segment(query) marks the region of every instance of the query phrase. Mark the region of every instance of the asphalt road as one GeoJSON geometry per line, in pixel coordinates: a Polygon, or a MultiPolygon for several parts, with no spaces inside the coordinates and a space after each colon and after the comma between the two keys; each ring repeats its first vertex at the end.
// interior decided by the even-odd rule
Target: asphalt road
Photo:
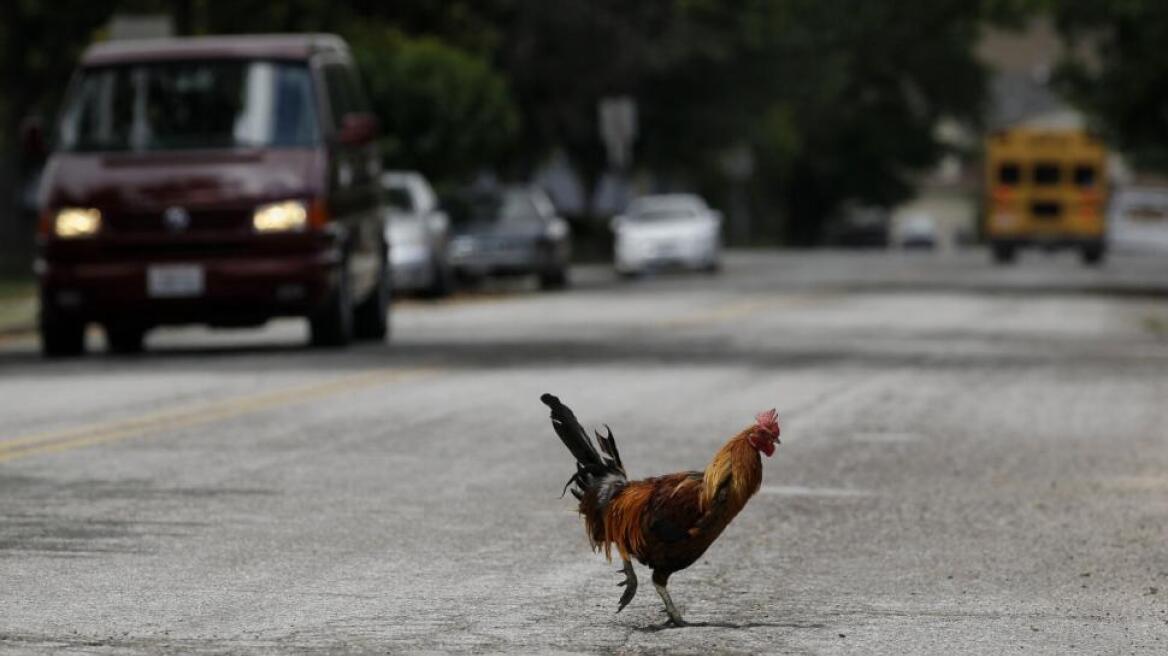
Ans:
{"type": "Polygon", "coordinates": [[[41,362],[29,337],[0,341],[0,652],[85,654],[316,653],[811,653],[815,654],[1168,653],[1168,259],[1117,259],[1101,270],[1084,269],[1071,257],[1032,256],[1011,269],[994,269],[981,253],[950,256],[735,254],[721,275],[666,276],[623,284],[601,269],[577,270],[574,290],[546,295],[503,287],[438,303],[408,302],[395,308],[393,343],[333,352],[303,350],[304,327],[288,320],[256,332],[159,331],[143,357],[41,362]],[[671,580],[672,593],[687,618],[710,626],[661,630],[662,606],[648,584],[620,615],[616,568],[591,552],[561,487],[573,470],[570,457],[551,432],[539,393],[558,393],[588,425],[611,424],[633,476],[702,467],[722,443],[764,408],[779,407],[784,442],[765,466],[763,488],[703,559],[671,580]]]}

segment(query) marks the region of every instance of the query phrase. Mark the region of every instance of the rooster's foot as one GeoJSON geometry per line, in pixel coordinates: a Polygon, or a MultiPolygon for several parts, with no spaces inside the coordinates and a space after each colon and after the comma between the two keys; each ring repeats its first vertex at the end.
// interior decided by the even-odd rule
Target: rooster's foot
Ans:
{"type": "Polygon", "coordinates": [[[632,600],[636,593],[637,589],[637,580],[635,572],[630,561],[625,560],[622,569],[616,572],[625,574],[625,579],[617,584],[626,588],[619,601],[618,613],[632,600]]]}
{"type": "Polygon", "coordinates": [[[665,585],[654,581],[655,587],[665,605],[665,609],[670,621],[666,624],[676,627],[681,627],[688,626],[675,606],[665,585]]]}

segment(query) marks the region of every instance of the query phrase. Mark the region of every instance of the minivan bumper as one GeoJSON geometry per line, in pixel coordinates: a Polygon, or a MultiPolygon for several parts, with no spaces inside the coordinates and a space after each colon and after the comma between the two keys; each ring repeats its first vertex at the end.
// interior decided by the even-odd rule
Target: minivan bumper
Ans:
{"type": "Polygon", "coordinates": [[[330,249],[311,253],[222,256],[211,259],[184,258],[176,254],[164,259],[152,258],[123,259],[116,261],[55,261],[46,258],[38,262],[41,291],[42,311],[83,321],[112,322],[130,322],[146,326],[195,323],[226,326],[259,324],[276,316],[300,316],[309,314],[326,302],[336,284],[338,256],[330,249]],[[153,297],[148,289],[148,273],[151,267],[175,265],[199,267],[202,273],[202,289],[196,294],[173,297],[153,297]]]}

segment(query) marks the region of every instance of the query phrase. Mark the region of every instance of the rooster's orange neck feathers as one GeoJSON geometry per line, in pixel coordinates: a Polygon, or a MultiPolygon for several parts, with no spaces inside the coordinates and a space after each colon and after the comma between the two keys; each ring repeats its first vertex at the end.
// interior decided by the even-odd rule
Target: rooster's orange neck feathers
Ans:
{"type": "Polygon", "coordinates": [[[722,485],[729,479],[729,486],[727,490],[726,504],[732,515],[737,513],[760,487],[762,478],[762,467],[761,458],[756,448],[750,444],[749,437],[754,427],[750,427],[732,438],[718,451],[704,472],[701,502],[703,508],[709,508],[722,485]]]}

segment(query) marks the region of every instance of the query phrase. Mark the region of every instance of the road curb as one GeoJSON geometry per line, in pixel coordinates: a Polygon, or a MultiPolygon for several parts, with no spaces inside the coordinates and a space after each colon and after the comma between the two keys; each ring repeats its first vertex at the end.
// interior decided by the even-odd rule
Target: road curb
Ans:
{"type": "Polygon", "coordinates": [[[35,332],[35,323],[22,324],[5,326],[0,326],[0,339],[6,339],[30,336],[35,332]]]}

